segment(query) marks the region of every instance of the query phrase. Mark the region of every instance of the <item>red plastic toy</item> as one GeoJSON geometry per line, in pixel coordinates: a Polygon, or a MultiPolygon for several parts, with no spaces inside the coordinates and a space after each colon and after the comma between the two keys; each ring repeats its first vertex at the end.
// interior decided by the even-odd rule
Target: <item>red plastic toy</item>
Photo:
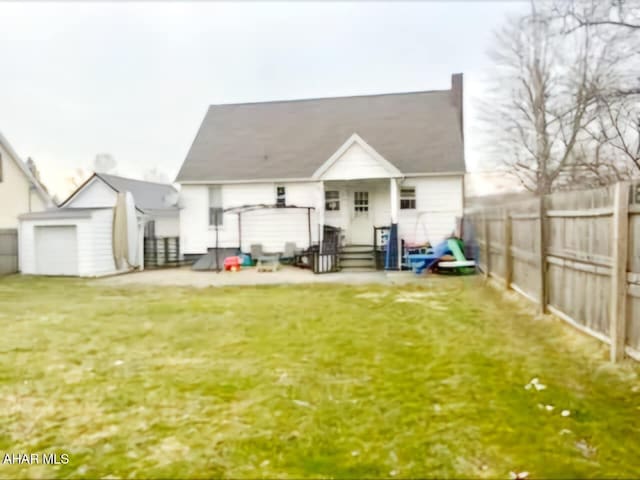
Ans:
{"type": "Polygon", "coordinates": [[[232,256],[224,259],[224,270],[226,271],[230,271],[235,272],[240,270],[241,266],[241,261],[240,257],[236,256],[232,256]]]}

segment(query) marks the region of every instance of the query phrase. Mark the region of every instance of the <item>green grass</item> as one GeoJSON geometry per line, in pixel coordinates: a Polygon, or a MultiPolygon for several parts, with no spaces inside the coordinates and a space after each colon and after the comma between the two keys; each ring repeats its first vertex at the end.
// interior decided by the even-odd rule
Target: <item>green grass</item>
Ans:
{"type": "Polygon", "coordinates": [[[504,298],[476,278],[438,278],[407,286],[353,286],[323,285],[194,289],[178,288],[114,288],[83,280],[12,277],[0,278],[0,452],[54,452],[70,454],[68,465],[0,465],[0,477],[415,477],[471,477],[508,478],[511,471],[530,471],[530,478],[637,477],[640,473],[640,368],[631,362],[611,366],[604,346],[552,318],[536,318],[523,305],[504,298]],[[543,391],[523,388],[534,377],[547,386],[543,391]]]}

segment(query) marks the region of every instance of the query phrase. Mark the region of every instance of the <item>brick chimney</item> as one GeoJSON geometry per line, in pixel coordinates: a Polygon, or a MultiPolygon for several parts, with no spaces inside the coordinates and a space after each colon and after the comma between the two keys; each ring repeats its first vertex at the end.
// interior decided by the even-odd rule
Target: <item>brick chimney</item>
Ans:
{"type": "Polygon", "coordinates": [[[464,124],[463,119],[463,73],[452,74],[451,81],[451,92],[452,100],[454,105],[458,111],[460,127],[461,134],[464,140],[464,132],[463,128],[464,124]]]}

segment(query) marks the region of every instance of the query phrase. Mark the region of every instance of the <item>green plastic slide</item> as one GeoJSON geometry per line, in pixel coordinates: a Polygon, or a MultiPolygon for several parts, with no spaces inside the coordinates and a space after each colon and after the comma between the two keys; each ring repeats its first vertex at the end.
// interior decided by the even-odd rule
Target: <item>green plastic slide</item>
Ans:
{"type": "Polygon", "coordinates": [[[457,239],[451,238],[448,241],[448,246],[454,257],[457,261],[466,261],[466,258],[462,250],[461,245],[461,241],[457,239]]]}

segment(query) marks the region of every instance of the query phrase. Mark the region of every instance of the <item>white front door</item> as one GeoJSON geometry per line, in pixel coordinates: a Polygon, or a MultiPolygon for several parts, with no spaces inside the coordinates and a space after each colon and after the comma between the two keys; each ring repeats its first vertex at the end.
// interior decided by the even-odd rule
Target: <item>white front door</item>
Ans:
{"type": "Polygon", "coordinates": [[[357,188],[351,192],[352,200],[351,208],[350,236],[350,244],[373,245],[373,225],[371,207],[371,194],[367,189],[357,188]]]}

